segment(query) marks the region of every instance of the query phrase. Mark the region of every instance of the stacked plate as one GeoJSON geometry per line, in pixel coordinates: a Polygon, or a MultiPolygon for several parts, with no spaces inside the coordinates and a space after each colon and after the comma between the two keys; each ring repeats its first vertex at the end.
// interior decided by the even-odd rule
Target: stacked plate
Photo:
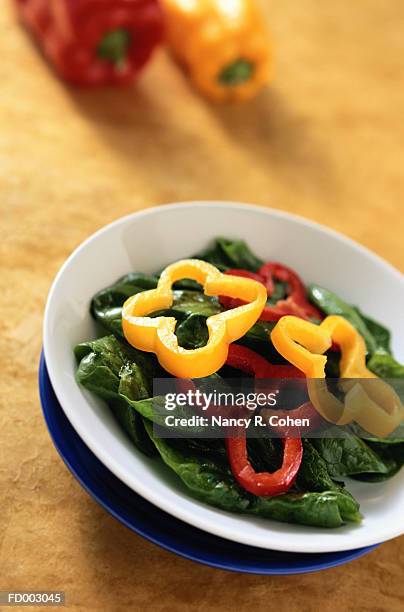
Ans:
{"type": "Polygon", "coordinates": [[[138,453],[103,403],[79,387],[74,378],[75,362],[72,349],[76,344],[95,336],[96,331],[89,312],[91,297],[99,290],[131,270],[151,272],[201,249],[216,235],[230,235],[245,239],[261,256],[269,256],[297,268],[306,280],[328,286],[385,323],[395,321],[394,337],[404,337],[404,323],[400,312],[397,291],[404,298],[404,283],[401,275],[387,264],[361,247],[326,229],[283,213],[237,204],[194,203],[168,206],[148,210],[120,220],[98,232],[76,250],[57,275],[48,298],[44,328],[44,355],[41,359],[39,378],[40,394],[45,418],[55,446],[71,471],[89,493],[106,509],[129,528],[158,545],[192,560],[232,571],[266,574],[291,574],[317,571],[345,563],[366,554],[379,543],[403,532],[404,474],[399,474],[386,484],[352,483],[351,490],[360,502],[365,519],[361,526],[347,526],[334,530],[283,524],[222,512],[191,499],[163,465],[138,453]],[[366,279],[370,275],[381,290],[375,296],[366,279]]]}
{"type": "Polygon", "coordinates": [[[282,575],[314,572],[340,565],[362,556],[377,546],[371,546],[349,551],[318,554],[297,554],[266,550],[239,544],[212,535],[189,525],[167,514],[138,495],[125,485],[108,470],[87,447],[68,421],[56,397],[51,384],[44,357],[42,354],[39,372],[39,384],[41,401],[44,415],[50,434],[59,453],[69,469],[87,491],[91,495],[111,514],[130,529],[154,543],[183,557],[215,567],[240,572],[273,575],[282,575]]]}

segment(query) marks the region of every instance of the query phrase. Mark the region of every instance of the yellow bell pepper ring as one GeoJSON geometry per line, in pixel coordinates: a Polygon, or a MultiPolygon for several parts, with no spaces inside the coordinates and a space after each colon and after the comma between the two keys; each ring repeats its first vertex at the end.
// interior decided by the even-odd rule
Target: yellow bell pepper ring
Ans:
{"type": "Polygon", "coordinates": [[[137,349],[155,353],[162,367],[174,376],[188,378],[197,378],[211,375],[223,366],[227,358],[229,345],[244,335],[259,318],[266,303],[267,296],[265,287],[255,280],[223,274],[210,263],[194,259],[178,261],[169,266],[162,272],[156,289],[138,293],[128,299],[123,306],[122,319],[123,332],[128,342],[137,349]],[[183,278],[192,279],[203,285],[205,294],[210,296],[223,295],[234,298],[239,298],[248,303],[239,307],[211,316],[207,319],[208,341],[204,347],[192,350],[185,349],[179,346],[175,333],[176,321],[174,317],[161,316],[153,318],[148,315],[159,310],[171,308],[173,301],[172,287],[175,282],[183,278]]]}
{"type": "Polygon", "coordinates": [[[306,374],[310,399],[317,410],[325,419],[340,426],[355,421],[371,434],[381,437],[385,437],[395,430],[404,418],[404,409],[398,396],[390,386],[375,376],[366,366],[366,346],[362,337],[348,321],[340,316],[333,315],[325,318],[319,326],[292,316],[286,316],[279,320],[271,334],[272,342],[279,353],[306,374]],[[325,378],[326,357],[322,355],[331,345],[334,340],[339,344],[341,351],[340,371],[342,378],[349,379],[342,385],[347,392],[343,403],[329,392],[325,378]],[[371,379],[367,385],[364,380],[358,384],[353,379],[371,379]]]}

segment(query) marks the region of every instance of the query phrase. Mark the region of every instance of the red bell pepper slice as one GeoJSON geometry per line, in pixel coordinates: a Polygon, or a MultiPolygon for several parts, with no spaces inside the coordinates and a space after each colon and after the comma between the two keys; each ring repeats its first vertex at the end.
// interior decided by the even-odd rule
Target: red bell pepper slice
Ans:
{"type": "MultiPolygon", "coordinates": [[[[321,320],[323,317],[322,313],[314,306],[308,302],[306,288],[298,275],[291,269],[277,262],[269,262],[261,267],[257,274],[247,270],[239,269],[229,269],[226,274],[251,278],[265,285],[268,297],[272,296],[274,289],[274,279],[288,283],[288,298],[280,300],[273,306],[266,306],[261,315],[260,319],[266,321],[278,321],[282,316],[293,315],[308,320],[313,318],[321,320]]],[[[227,309],[231,309],[244,304],[241,300],[224,296],[220,296],[220,302],[227,309]]]]}
{"type": "Polygon", "coordinates": [[[267,497],[280,495],[286,492],[293,484],[300,467],[303,454],[303,450],[302,443],[300,438],[283,438],[284,450],[283,460],[281,468],[272,473],[266,472],[256,472],[249,461],[248,457],[245,430],[239,430],[239,435],[235,437],[226,437],[226,445],[227,453],[231,469],[234,476],[240,485],[246,490],[254,495],[267,497]]]}
{"type": "Polygon", "coordinates": [[[305,378],[305,374],[293,365],[276,365],[272,364],[259,354],[252,350],[237,344],[230,344],[226,365],[233,367],[240,370],[245,373],[252,375],[256,378],[270,379],[279,378],[305,378]]]}
{"type": "Polygon", "coordinates": [[[314,306],[308,302],[306,289],[300,277],[291,269],[277,262],[269,262],[261,267],[258,273],[264,280],[264,284],[267,288],[268,296],[271,296],[274,290],[274,279],[288,283],[289,288],[288,291],[288,298],[285,300],[280,300],[273,308],[273,312],[278,312],[284,317],[283,310],[296,307],[303,313],[302,318],[308,319],[313,318],[322,320],[323,314],[314,306]]]}
{"type": "MultiPolygon", "coordinates": [[[[283,462],[281,468],[273,473],[265,472],[255,472],[248,458],[246,434],[245,428],[240,428],[235,434],[226,436],[226,446],[229,463],[234,476],[241,486],[250,493],[260,496],[275,496],[286,492],[292,485],[297,475],[301,464],[303,453],[301,438],[297,436],[292,438],[288,437],[283,439],[284,449],[283,462]]],[[[226,364],[239,369],[245,373],[252,374],[257,378],[269,378],[273,376],[273,366],[261,356],[249,349],[238,345],[232,344],[229,349],[229,354],[226,364]]],[[[283,368],[288,377],[299,376],[299,370],[293,366],[277,366],[277,368],[283,368]]]]}

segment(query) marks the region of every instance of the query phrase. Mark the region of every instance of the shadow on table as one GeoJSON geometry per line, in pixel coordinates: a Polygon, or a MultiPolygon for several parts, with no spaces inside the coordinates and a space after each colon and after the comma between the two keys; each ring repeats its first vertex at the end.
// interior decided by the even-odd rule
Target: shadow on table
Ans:
{"type": "MultiPolygon", "coordinates": [[[[71,96],[80,112],[89,120],[102,139],[122,156],[122,163],[141,171],[148,180],[158,177],[164,183],[187,184],[191,175],[194,185],[200,185],[203,192],[215,191],[216,186],[223,185],[226,176],[225,167],[236,159],[238,169],[245,169],[245,162],[251,166],[251,172],[260,173],[265,185],[265,177],[275,176],[278,182],[286,184],[297,192],[304,191],[314,196],[327,192],[331,194],[338,192],[338,184],[333,166],[327,151],[317,137],[314,119],[297,113],[293,108],[293,101],[286,100],[275,88],[267,89],[251,102],[235,105],[214,105],[199,97],[185,87],[180,108],[177,102],[178,97],[170,92],[168,79],[159,91],[145,88],[141,84],[130,89],[71,90],[71,96]]],[[[241,183],[238,175],[235,182],[241,183]]],[[[204,192],[196,197],[204,197],[204,192]]]]}

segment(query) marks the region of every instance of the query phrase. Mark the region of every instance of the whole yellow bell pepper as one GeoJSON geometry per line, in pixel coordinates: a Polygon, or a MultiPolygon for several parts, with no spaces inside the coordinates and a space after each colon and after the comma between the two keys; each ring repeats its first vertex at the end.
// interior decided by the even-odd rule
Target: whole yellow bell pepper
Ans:
{"type": "Polygon", "coordinates": [[[155,353],[160,363],[168,372],[177,377],[196,378],[211,375],[223,366],[227,358],[229,345],[244,335],[259,318],[266,303],[267,296],[265,287],[255,280],[223,274],[212,265],[203,261],[190,259],[180,261],[167,267],[161,275],[156,289],[139,293],[129,298],[123,306],[122,325],[125,337],[131,345],[141,350],[155,353]],[[173,301],[172,285],[183,278],[192,279],[203,285],[205,294],[211,296],[224,295],[234,298],[240,298],[247,304],[212,316],[207,319],[207,325],[209,336],[208,343],[203,347],[191,351],[180,347],[175,333],[176,321],[174,317],[161,316],[153,318],[148,315],[159,310],[171,308],[173,301]]]}
{"type": "Polygon", "coordinates": [[[339,425],[345,425],[355,420],[367,431],[376,436],[385,437],[395,430],[404,418],[404,409],[398,396],[390,386],[375,376],[366,366],[366,346],[362,337],[344,317],[332,315],[325,318],[319,326],[293,316],[286,316],[281,318],[271,333],[271,339],[277,351],[287,360],[306,374],[309,396],[311,401],[317,410],[326,420],[339,425]],[[325,378],[325,367],[327,359],[323,354],[330,348],[333,341],[339,344],[341,351],[340,372],[341,378],[348,379],[344,385],[344,389],[347,393],[343,403],[329,392],[325,378]],[[367,385],[363,379],[372,379],[367,385]],[[361,378],[360,383],[354,381],[361,378]]]}
{"type": "Polygon", "coordinates": [[[252,97],[269,81],[272,61],[269,37],[263,16],[259,11],[255,0],[162,0],[162,5],[165,12],[168,45],[178,61],[184,65],[197,89],[209,98],[218,101],[227,101],[244,100],[252,97]]]}

